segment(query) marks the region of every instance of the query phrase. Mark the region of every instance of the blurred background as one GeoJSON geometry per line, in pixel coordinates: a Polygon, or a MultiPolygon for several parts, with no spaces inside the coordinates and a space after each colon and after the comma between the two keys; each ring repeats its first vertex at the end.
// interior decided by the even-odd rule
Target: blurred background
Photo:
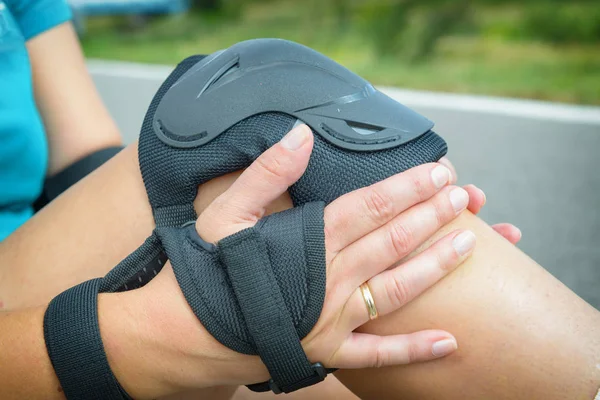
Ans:
{"type": "Polygon", "coordinates": [[[135,141],[150,99],[177,62],[192,54],[215,52],[242,40],[260,37],[278,37],[296,41],[322,52],[374,83],[390,96],[435,121],[435,130],[448,141],[450,159],[456,165],[461,183],[474,183],[486,191],[488,203],[480,215],[489,223],[513,222],[524,232],[519,247],[587,301],[600,310],[600,174],[597,167],[600,138],[600,1],[572,0],[303,0],[194,0],[71,0],[90,70],[100,92],[128,143],[135,141]]]}
{"type": "Polygon", "coordinates": [[[190,54],[209,53],[225,48],[239,41],[259,37],[278,37],[296,41],[324,53],[376,84],[428,90],[508,96],[587,104],[600,104],[600,1],[591,0],[205,0],[71,0],[76,12],[85,52],[88,57],[173,65],[190,54]]]}

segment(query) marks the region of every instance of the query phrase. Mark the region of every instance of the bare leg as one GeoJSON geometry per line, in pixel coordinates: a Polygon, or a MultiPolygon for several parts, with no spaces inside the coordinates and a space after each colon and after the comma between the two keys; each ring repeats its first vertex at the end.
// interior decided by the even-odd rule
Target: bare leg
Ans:
{"type": "Polygon", "coordinates": [[[445,329],[454,334],[459,342],[459,351],[446,358],[422,364],[380,369],[341,371],[335,375],[362,399],[396,398],[411,399],[593,399],[600,385],[600,313],[577,296],[533,261],[498,235],[486,224],[469,213],[464,214],[442,230],[446,231],[468,226],[477,236],[478,242],[473,256],[454,272],[401,310],[364,326],[363,331],[380,334],[405,333],[427,328],[445,329]]]}

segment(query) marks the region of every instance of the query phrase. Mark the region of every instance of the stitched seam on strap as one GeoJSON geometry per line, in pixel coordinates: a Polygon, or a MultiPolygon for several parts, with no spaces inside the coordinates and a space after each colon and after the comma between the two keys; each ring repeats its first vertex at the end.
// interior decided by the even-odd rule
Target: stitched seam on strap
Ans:
{"type": "MultiPolygon", "coordinates": [[[[249,347],[253,347],[252,343],[248,342],[234,333],[229,331],[226,326],[223,320],[217,316],[211,311],[211,315],[214,320],[219,326],[223,332],[227,332],[228,335],[238,340],[249,347]]],[[[188,237],[185,238],[186,242],[190,244],[192,247],[198,251],[206,252],[206,249],[201,248],[188,237]]],[[[203,294],[199,295],[202,299],[205,307],[211,310],[215,310],[208,304],[210,304],[204,293],[203,289],[199,291],[203,294]]],[[[202,286],[196,277],[192,274],[188,274],[186,268],[185,272],[192,280],[197,288],[202,286]]],[[[234,291],[234,296],[237,302],[238,301],[237,297],[234,291]]]]}

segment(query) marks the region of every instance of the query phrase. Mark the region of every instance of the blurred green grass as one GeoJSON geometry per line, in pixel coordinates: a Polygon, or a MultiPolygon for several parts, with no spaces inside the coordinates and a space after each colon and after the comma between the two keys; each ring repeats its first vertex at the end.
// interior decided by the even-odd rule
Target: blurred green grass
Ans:
{"type": "MultiPolygon", "coordinates": [[[[399,53],[381,54],[374,44],[367,25],[361,24],[359,15],[343,26],[331,13],[314,14],[320,9],[320,2],[312,0],[304,2],[294,1],[260,2],[245,5],[234,12],[208,13],[196,11],[177,16],[152,18],[141,29],[130,29],[123,18],[90,18],[82,41],[86,57],[166,64],[174,64],[191,54],[208,53],[227,47],[239,41],[259,37],[279,37],[299,42],[324,53],[375,84],[427,90],[528,98],[575,103],[600,105],[600,43],[593,41],[558,43],[541,40],[534,34],[525,35],[522,25],[530,17],[517,2],[508,5],[484,4],[470,13],[471,19],[458,29],[440,38],[433,53],[424,60],[416,62],[399,53]]],[[[600,8],[592,3],[587,3],[595,13],[600,8]]]]}

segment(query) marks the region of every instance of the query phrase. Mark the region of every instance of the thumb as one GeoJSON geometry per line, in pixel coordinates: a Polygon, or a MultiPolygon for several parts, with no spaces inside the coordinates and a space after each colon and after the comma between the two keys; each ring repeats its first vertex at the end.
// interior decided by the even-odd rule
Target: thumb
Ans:
{"type": "Polygon", "coordinates": [[[288,188],[300,178],[306,169],[313,146],[313,139],[312,132],[306,125],[302,124],[291,130],[282,140],[271,147],[255,160],[241,175],[228,190],[214,200],[199,217],[196,223],[196,228],[201,237],[205,240],[215,242],[240,230],[253,226],[265,213],[266,207],[285,192],[288,188]]]}

